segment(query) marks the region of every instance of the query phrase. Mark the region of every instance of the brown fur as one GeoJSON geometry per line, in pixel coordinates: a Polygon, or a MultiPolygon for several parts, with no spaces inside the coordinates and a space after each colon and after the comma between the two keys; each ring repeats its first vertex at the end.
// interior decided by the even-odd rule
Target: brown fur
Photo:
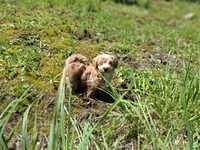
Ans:
{"type": "Polygon", "coordinates": [[[93,63],[98,71],[102,74],[107,81],[110,81],[112,78],[114,71],[118,64],[118,61],[116,56],[103,53],[104,54],[101,54],[97,56],[93,59],[93,63]]]}
{"type": "Polygon", "coordinates": [[[69,88],[71,89],[72,93],[80,93],[82,92],[82,88],[85,88],[83,87],[82,86],[81,81],[81,77],[86,68],[86,67],[88,63],[88,59],[84,56],[80,54],[74,54],[70,56],[69,56],[65,63],[66,78],[68,83],[69,88]]]}
{"type": "Polygon", "coordinates": [[[66,60],[66,64],[65,66],[68,84],[72,91],[72,93],[81,93],[86,92],[88,97],[93,97],[93,96],[97,90],[105,87],[105,79],[109,82],[112,78],[114,71],[114,70],[117,66],[117,59],[115,56],[106,54],[101,54],[94,58],[92,63],[89,64],[89,63],[88,59],[84,56],[80,54],[73,54],[66,60]]]}
{"type": "Polygon", "coordinates": [[[83,74],[81,79],[83,83],[87,89],[87,96],[89,97],[93,97],[93,96],[98,89],[104,89],[105,87],[105,80],[109,82],[112,78],[114,71],[114,70],[117,66],[118,62],[116,57],[112,55],[106,54],[101,54],[97,56],[93,59],[93,61],[90,65],[86,67],[86,69],[83,74]]]}
{"type": "Polygon", "coordinates": [[[96,93],[95,92],[97,89],[102,87],[104,83],[103,77],[102,79],[100,72],[95,68],[96,67],[92,64],[88,65],[81,78],[82,84],[85,85],[86,89],[87,87],[86,93],[87,91],[87,96],[90,97],[94,97],[92,96],[96,93]]]}

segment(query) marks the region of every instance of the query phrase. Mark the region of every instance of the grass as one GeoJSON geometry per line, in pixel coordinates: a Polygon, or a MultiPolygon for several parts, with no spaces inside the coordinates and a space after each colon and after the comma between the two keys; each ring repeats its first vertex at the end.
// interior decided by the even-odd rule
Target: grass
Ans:
{"type": "Polygon", "coordinates": [[[49,149],[78,149],[82,150],[89,149],[200,149],[200,115],[199,111],[200,101],[200,72],[199,68],[200,62],[200,39],[199,30],[200,16],[200,6],[198,2],[175,0],[168,2],[163,0],[151,1],[139,0],[135,3],[130,5],[109,0],[102,1],[98,0],[76,1],[69,0],[47,1],[29,1],[25,0],[19,1],[6,1],[2,0],[0,4],[0,101],[0,149],[5,149],[18,142],[18,149],[41,149],[45,147],[49,149]],[[71,95],[65,85],[64,76],[62,72],[64,61],[72,52],[79,52],[91,58],[102,51],[117,54],[120,62],[111,85],[111,94],[116,101],[111,104],[99,101],[91,101],[71,95]],[[191,18],[184,17],[189,13],[193,13],[191,18]]]}

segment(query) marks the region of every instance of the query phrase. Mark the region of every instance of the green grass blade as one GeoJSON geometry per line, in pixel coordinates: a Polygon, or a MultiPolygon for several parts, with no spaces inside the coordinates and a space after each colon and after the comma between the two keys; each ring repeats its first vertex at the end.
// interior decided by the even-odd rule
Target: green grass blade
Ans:
{"type": "Polygon", "coordinates": [[[60,83],[58,94],[58,107],[57,111],[59,111],[59,115],[60,119],[59,125],[62,144],[62,149],[65,150],[66,150],[66,145],[65,130],[65,119],[64,106],[65,90],[65,74],[64,72],[60,83]]]}
{"type": "Polygon", "coordinates": [[[188,148],[191,150],[193,149],[193,142],[194,144],[193,137],[194,132],[193,134],[194,127],[192,126],[192,122],[188,121],[186,128],[187,128],[187,132],[188,142],[188,148]]]}
{"type": "Polygon", "coordinates": [[[37,143],[38,137],[37,124],[37,114],[35,114],[34,125],[32,133],[32,150],[37,150],[37,143]]]}
{"type": "Polygon", "coordinates": [[[57,139],[56,132],[57,132],[56,127],[56,121],[54,118],[53,120],[50,127],[50,133],[48,143],[48,150],[56,150],[57,143],[57,139]]]}
{"type": "MultiPolygon", "coordinates": [[[[7,142],[2,132],[2,131],[0,131],[0,149],[2,149],[2,150],[8,150],[8,145],[7,145],[7,142]]],[[[2,130],[2,129],[1,129],[2,130]]]]}
{"type": "Polygon", "coordinates": [[[90,139],[92,135],[92,133],[94,129],[94,127],[92,127],[89,123],[85,123],[83,130],[82,136],[79,138],[81,139],[79,145],[78,146],[78,150],[87,150],[90,146],[90,141],[91,143],[90,139]]]}
{"type": "Polygon", "coordinates": [[[28,122],[28,114],[30,110],[32,105],[30,105],[23,115],[22,128],[22,145],[24,150],[29,150],[29,140],[27,128],[28,122]]]}
{"type": "Polygon", "coordinates": [[[63,150],[67,149],[66,148],[65,130],[64,123],[65,125],[64,118],[65,120],[64,113],[64,106],[65,88],[65,70],[64,68],[60,83],[58,91],[58,97],[55,109],[54,110],[53,120],[51,124],[50,131],[48,146],[48,150],[55,150],[57,148],[58,144],[57,141],[58,143],[59,134],[61,137],[61,143],[60,148],[61,146],[63,150]]]}
{"type": "Polygon", "coordinates": [[[31,87],[25,91],[21,97],[15,100],[14,100],[10,103],[9,104],[1,114],[0,117],[0,127],[4,126],[4,124],[5,126],[10,117],[12,113],[13,113],[17,110],[16,109],[21,102],[25,100],[25,98],[29,95],[27,94],[31,87]]]}

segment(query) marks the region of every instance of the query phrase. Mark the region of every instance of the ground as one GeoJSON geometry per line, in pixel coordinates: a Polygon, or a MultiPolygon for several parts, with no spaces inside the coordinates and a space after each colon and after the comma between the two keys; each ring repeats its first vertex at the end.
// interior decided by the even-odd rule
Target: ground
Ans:
{"type": "Polygon", "coordinates": [[[21,147],[31,145],[34,150],[34,138],[38,143],[37,148],[46,147],[55,149],[56,142],[60,143],[60,147],[72,149],[173,149],[198,149],[200,145],[200,116],[199,112],[200,102],[200,58],[200,35],[199,31],[200,17],[200,4],[196,2],[177,0],[168,1],[162,0],[143,1],[139,0],[137,4],[126,4],[109,0],[82,0],[78,2],[69,0],[47,1],[30,1],[2,0],[0,4],[0,110],[0,149],[4,145],[13,146],[13,144],[22,141],[21,147]],[[65,59],[74,52],[78,52],[91,59],[100,52],[105,52],[117,55],[119,62],[111,86],[111,94],[115,100],[114,104],[101,101],[89,100],[83,97],[69,96],[68,90],[62,92],[61,76],[65,59]]]}

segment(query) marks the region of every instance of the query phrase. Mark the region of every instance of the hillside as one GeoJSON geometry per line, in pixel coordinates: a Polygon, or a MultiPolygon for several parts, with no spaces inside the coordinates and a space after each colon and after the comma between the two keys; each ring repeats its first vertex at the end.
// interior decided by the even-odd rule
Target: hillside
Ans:
{"type": "Polygon", "coordinates": [[[34,1],[0,0],[0,113],[0,149],[17,146],[15,144],[21,142],[24,149],[34,149],[36,144],[36,149],[48,148],[53,149],[128,149],[198,149],[200,145],[200,69],[200,34],[199,30],[200,20],[200,4],[196,2],[180,0],[154,0],[150,1],[140,0],[132,5],[108,0],[84,0],[76,1],[70,0],[34,1]],[[74,52],[80,53],[91,59],[101,52],[111,53],[117,55],[119,62],[111,85],[114,103],[107,103],[102,101],[88,100],[87,98],[70,95],[62,82],[61,77],[65,59],[74,52]]]}

